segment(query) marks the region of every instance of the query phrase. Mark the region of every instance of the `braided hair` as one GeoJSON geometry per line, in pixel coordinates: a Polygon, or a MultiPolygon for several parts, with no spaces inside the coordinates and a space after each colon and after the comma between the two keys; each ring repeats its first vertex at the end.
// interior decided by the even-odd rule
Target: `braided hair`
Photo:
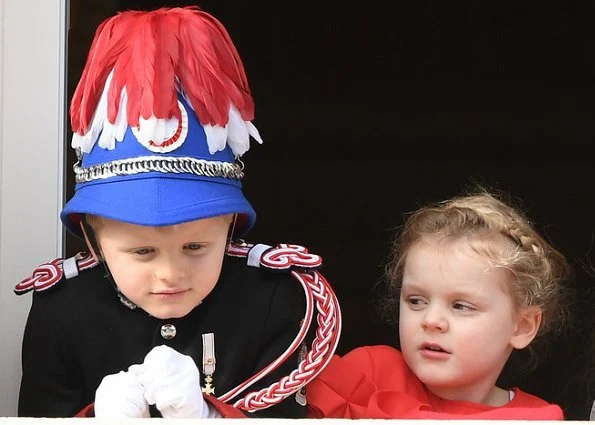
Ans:
{"type": "Polygon", "coordinates": [[[550,330],[562,331],[567,315],[564,300],[564,281],[569,277],[570,269],[565,256],[555,248],[536,231],[533,225],[521,211],[484,188],[480,188],[471,193],[455,197],[439,203],[426,206],[410,214],[394,243],[386,271],[388,287],[388,296],[383,309],[393,321],[397,321],[400,292],[404,268],[408,253],[426,238],[451,239],[465,238],[474,251],[488,260],[492,266],[505,268],[510,271],[513,277],[508,288],[517,309],[536,307],[542,312],[542,318],[537,335],[538,338],[550,330]]]}

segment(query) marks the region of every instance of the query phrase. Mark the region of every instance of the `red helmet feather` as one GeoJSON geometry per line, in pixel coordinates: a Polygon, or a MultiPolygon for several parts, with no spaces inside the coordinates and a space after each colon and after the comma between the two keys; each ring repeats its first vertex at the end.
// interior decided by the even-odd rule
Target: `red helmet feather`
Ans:
{"type": "Polygon", "coordinates": [[[138,126],[140,117],[147,119],[154,115],[157,119],[181,118],[177,101],[177,93],[180,89],[190,102],[202,124],[225,126],[228,122],[231,103],[235,106],[244,120],[249,121],[254,118],[254,105],[241,59],[227,31],[218,20],[195,6],[173,8],[162,8],[149,12],[129,11],[121,12],[104,22],[98,27],[88,56],[86,65],[72,99],[70,110],[73,131],[83,135],[88,131],[109,75],[113,73],[107,97],[107,118],[113,125],[118,114],[122,89],[126,88],[127,102],[126,120],[130,126],[138,126]]]}

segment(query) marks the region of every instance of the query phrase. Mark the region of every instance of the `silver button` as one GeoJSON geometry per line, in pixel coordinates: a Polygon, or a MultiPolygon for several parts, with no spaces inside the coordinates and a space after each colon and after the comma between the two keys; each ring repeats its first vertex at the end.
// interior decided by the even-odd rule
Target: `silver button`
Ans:
{"type": "Polygon", "coordinates": [[[166,324],[162,326],[160,331],[161,335],[164,339],[171,339],[175,337],[177,332],[177,331],[174,325],[170,324],[166,324]]]}

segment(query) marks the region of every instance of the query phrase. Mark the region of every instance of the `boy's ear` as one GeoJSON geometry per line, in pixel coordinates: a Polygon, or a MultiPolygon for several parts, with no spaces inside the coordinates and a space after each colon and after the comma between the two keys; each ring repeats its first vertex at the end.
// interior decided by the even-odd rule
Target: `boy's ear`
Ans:
{"type": "Polygon", "coordinates": [[[523,349],[531,343],[537,334],[538,330],[539,330],[542,318],[542,311],[537,307],[526,307],[517,314],[516,323],[516,328],[511,338],[510,342],[513,348],[518,349],[523,349]]]}

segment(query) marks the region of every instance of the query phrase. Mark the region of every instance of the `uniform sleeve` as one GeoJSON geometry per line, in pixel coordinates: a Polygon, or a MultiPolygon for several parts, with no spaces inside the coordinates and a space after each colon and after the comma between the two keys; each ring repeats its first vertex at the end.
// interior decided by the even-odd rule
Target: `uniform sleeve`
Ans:
{"type": "Polygon", "coordinates": [[[22,348],[22,377],[18,405],[18,416],[25,417],[73,417],[85,404],[81,380],[73,366],[73,359],[68,358],[65,353],[70,352],[66,346],[67,342],[68,322],[63,319],[64,310],[51,305],[51,298],[47,295],[34,293],[32,306],[29,313],[24,333],[22,348]]]}
{"type": "MultiPolygon", "coordinates": [[[[304,292],[299,282],[287,274],[280,274],[272,299],[264,333],[266,340],[261,341],[262,350],[254,369],[255,374],[275,360],[288,348],[298,334],[300,327],[300,323],[304,316],[306,305],[304,292]]],[[[248,417],[279,418],[303,418],[307,417],[306,407],[296,403],[295,394],[292,394],[279,403],[268,408],[251,413],[247,413],[248,417]]],[[[291,373],[298,365],[298,360],[299,348],[294,353],[269,375],[255,384],[254,388],[244,393],[245,395],[251,390],[259,390],[266,387],[291,373]]]]}

